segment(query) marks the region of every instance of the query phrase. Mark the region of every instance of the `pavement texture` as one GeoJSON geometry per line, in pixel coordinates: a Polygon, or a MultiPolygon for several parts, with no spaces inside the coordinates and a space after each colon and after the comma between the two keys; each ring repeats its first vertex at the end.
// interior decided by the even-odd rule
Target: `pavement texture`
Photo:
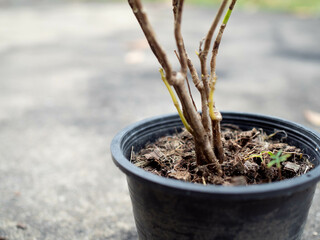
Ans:
{"type": "MultiPolygon", "coordinates": [[[[175,112],[169,96],[159,77],[158,70],[159,66],[145,42],[142,34],[128,6],[123,3],[94,3],[42,4],[36,2],[32,5],[22,4],[13,5],[4,1],[0,11],[0,239],[13,240],[54,240],[87,239],[98,240],[113,239],[130,240],[137,239],[125,177],[112,163],[109,147],[112,138],[120,129],[133,122],[156,115],[175,112]]],[[[232,17],[226,30],[217,63],[219,77],[216,96],[217,105],[222,110],[245,111],[282,117],[306,125],[319,132],[320,128],[312,125],[304,118],[304,110],[320,111],[320,106],[320,19],[279,14],[256,12],[245,12],[238,10],[232,17]]],[[[214,9],[188,6],[184,14],[183,32],[189,53],[196,62],[195,50],[211,23],[214,9]]],[[[172,53],[175,48],[173,40],[171,8],[167,5],[147,5],[159,39],[170,54],[170,59],[176,62],[172,53]]],[[[302,240],[320,240],[320,186],[318,186],[302,240]]]]}

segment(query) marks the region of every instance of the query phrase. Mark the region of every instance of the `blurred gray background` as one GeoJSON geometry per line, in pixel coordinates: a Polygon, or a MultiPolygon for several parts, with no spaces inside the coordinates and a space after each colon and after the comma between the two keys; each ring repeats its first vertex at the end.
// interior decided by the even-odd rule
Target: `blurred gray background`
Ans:
{"type": "MultiPolygon", "coordinates": [[[[120,129],[133,122],[156,115],[176,112],[158,72],[159,65],[153,56],[131,11],[125,2],[98,1],[94,2],[80,1],[0,0],[0,240],[53,240],[88,239],[96,240],[113,239],[130,240],[137,239],[125,177],[112,163],[109,147],[112,138],[120,129]]],[[[320,92],[320,32],[319,3],[311,0],[314,5],[276,6],[254,5],[240,3],[230,20],[221,45],[217,62],[218,76],[216,99],[219,110],[246,111],[277,116],[303,124],[319,132],[320,92]]],[[[216,6],[194,1],[184,9],[183,33],[189,54],[199,67],[195,51],[211,23],[216,6]]],[[[175,67],[178,66],[174,54],[173,28],[171,8],[168,2],[148,2],[146,6],[157,34],[175,67]]],[[[303,240],[320,240],[320,195],[318,186],[304,234],[303,240]]],[[[200,97],[195,93],[195,101],[200,97]]]]}

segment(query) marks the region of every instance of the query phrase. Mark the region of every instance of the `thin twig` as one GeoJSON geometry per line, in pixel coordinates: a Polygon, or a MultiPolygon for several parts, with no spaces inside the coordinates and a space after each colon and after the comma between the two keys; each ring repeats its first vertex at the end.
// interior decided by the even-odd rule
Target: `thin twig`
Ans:
{"type": "Polygon", "coordinates": [[[205,39],[200,42],[199,52],[199,56],[201,68],[201,77],[203,85],[203,91],[201,91],[202,116],[202,122],[211,142],[214,145],[212,133],[212,128],[211,119],[209,113],[208,103],[210,88],[208,80],[208,73],[206,63],[207,65],[207,57],[213,35],[216,28],[221,18],[223,12],[225,8],[228,1],[229,0],[223,0],[221,4],[214,20],[205,38],[205,39]],[[203,43],[204,45],[203,50],[202,47],[203,43]]]}
{"type": "Polygon", "coordinates": [[[203,88],[203,84],[200,80],[196,69],[189,58],[188,57],[187,64],[188,62],[188,67],[190,71],[191,75],[192,78],[195,86],[198,90],[200,92],[201,92],[203,88]]]}
{"type": "MultiPolygon", "coordinates": [[[[201,87],[199,83],[197,82],[200,82],[196,71],[191,61],[188,57],[187,53],[185,49],[184,41],[181,32],[181,21],[183,5],[184,0],[173,0],[173,10],[175,22],[175,34],[177,45],[177,46],[181,46],[180,51],[181,49],[182,55],[179,50],[179,56],[175,50],[175,53],[179,61],[181,66],[183,65],[183,68],[185,68],[185,62],[182,62],[180,56],[185,56],[186,61],[188,67],[190,71],[195,84],[197,88],[201,87]],[[176,26],[178,22],[179,26],[176,26]]],[[[189,83],[188,86],[189,88],[189,83]]]]}
{"type": "Polygon", "coordinates": [[[215,89],[216,79],[217,81],[216,72],[216,59],[223,34],[235,4],[237,0],[232,0],[228,10],[220,27],[220,29],[213,46],[212,55],[210,63],[211,70],[210,77],[210,83],[209,102],[209,108],[210,116],[213,121],[216,117],[214,113],[214,104],[213,97],[215,89]]]}
{"type": "Polygon", "coordinates": [[[171,87],[167,81],[164,74],[163,69],[160,69],[160,71],[161,77],[167,88],[174,104],[177,110],[181,120],[183,124],[187,130],[188,131],[192,134],[193,131],[192,130],[190,126],[184,116],[181,110],[178,102],[171,87]]]}
{"type": "Polygon", "coordinates": [[[201,48],[201,44],[202,46],[203,42],[200,43],[199,54],[200,61],[201,65],[201,70],[202,78],[204,85],[205,90],[206,88],[207,99],[209,96],[209,85],[207,77],[208,74],[206,64],[207,57],[208,53],[211,43],[214,32],[220,20],[224,10],[228,1],[229,0],[223,0],[221,4],[214,20],[204,40],[204,46],[202,50],[201,48]]]}
{"type": "Polygon", "coordinates": [[[181,72],[184,77],[186,77],[187,73],[187,61],[186,52],[183,39],[181,32],[182,8],[183,9],[184,0],[173,0],[173,7],[175,23],[174,24],[174,33],[177,47],[180,58],[181,68],[181,72]]]}
{"type": "MultiPolygon", "coordinates": [[[[192,100],[194,106],[197,112],[197,108],[193,98],[189,82],[188,78],[186,75],[186,80],[189,93],[190,97],[192,100]]],[[[174,52],[177,58],[181,65],[181,61],[179,56],[176,50],[174,50],[174,52]]]]}
{"type": "Polygon", "coordinates": [[[212,134],[214,138],[213,140],[214,142],[214,151],[216,155],[220,162],[221,163],[223,162],[224,158],[224,151],[223,146],[221,140],[221,134],[220,123],[222,119],[222,117],[220,113],[215,107],[213,97],[215,89],[216,79],[216,59],[219,47],[223,33],[231,14],[235,4],[237,0],[232,0],[232,1],[220,27],[220,29],[215,41],[212,52],[212,56],[210,64],[211,68],[210,79],[210,85],[209,102],[208,100],[209,106],[209,110],[210,116],[212,120],[212,134]]]}
{"type": "Polygon", "coordinates": [[[171,85],[175,84],[177,80],[174,76],[171,65],[170,64],[165,53],[158,42],[156,38],[155,34],[149,21],[147,16],[144,11],[140,0],[128,0],[130,6],[139,23],[141,28],[143,31],[151,49],[154,54],[165,71],[166,73],[166,77],[168,81],[171,85]]]}

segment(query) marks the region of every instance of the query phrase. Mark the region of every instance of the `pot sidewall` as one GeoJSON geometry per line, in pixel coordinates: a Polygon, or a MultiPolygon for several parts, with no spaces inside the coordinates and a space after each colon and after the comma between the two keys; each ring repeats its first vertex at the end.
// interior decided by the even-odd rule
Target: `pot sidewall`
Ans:
{"type": "Polygon", "coordinates": [[[136,167],[128,160],[132,146],[137,151],[148,142],[166,134],[171,134],[181,129],[182,125],[178,115],[170,115],[153,118],[132,125],[120,132],[112,141],[111,150],[114,162],[127,176],[128,183],[139,239],[217,239],[230,240],[270,239],[289,240],[300,239],[312,200],[317,182],[320,177],[319,164],[320,160],[319,147],[320,139],[318,134],[300,125],[282,119],[253,114],[226,112],[222,114],[224,119],[222,123],[238,124],[242,129],[249,129],[253,127],[262,128],[268,132],[272,132],[276,130],[283,130],[287,132],[289,143],[305,149],[314,158],[314,162],[317,167],[306,174],[297,178],[274,183],[249,186],[230,187],[214,186],[206,186],[160,177],[136,167]]]}

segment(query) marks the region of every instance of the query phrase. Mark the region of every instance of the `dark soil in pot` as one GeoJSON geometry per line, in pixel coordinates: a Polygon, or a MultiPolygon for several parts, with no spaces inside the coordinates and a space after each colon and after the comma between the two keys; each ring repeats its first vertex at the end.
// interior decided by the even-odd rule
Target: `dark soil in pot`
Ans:
{"type": "Polygon", "coordinates": [[[227,186],[232,185],[242,185],[267,183],[297,177],[310,171],[313,167],[309,160],[309,156],[303,153],[301,149],[289,145],[285,143],[286,137],[286,132],[277,130],[268,136],[262,129],[253,128],[253,130],[243,131],[234,125],[228,124],[222,124],[222,141],[225,152],[225,156],[222,164],[223,176],[217,176],[213,164],[208,164],[200,166],[197,165],[194,142],[192,135],[185,129],[171,136],[165,136],[160,138],[153,143],[149,143],[137,153],[132,150],[130,161],[137,166],[142,168],[157,175],[194,183],[223,185],[227,186]]]}
{"type": "Polygon", "coordinates": [[[233,186],[229,187],[210,185],[205,186],[157,176],[133,165],[129,160],[132,148],[139,150],[148,142],[165,135],[174,133],[182,127],[178,116],[172,115],[146,120],[128,127],[117,135],[112,142],[111,149],[114,161],[121,170],[126,173],[133,206],[134,215],[138,233],[140,239],[178,239],[259,240],[291,240],[300,239],[320,173],[319,167],[320,157],[319,149],[320,139],[317,134],[299,125],[280,119],[252,114],[234,113],[223,113],[224,123],[235,124],[243,130],[248,130],[254,128],[262,128],[268,135],[276,130],[284,130],[287,134],[287,143],[301,149],[305,154],[309,155],[312,162],[316,167],[306,174],[296,178],[273,183],[245,186],[233,186]]]}

